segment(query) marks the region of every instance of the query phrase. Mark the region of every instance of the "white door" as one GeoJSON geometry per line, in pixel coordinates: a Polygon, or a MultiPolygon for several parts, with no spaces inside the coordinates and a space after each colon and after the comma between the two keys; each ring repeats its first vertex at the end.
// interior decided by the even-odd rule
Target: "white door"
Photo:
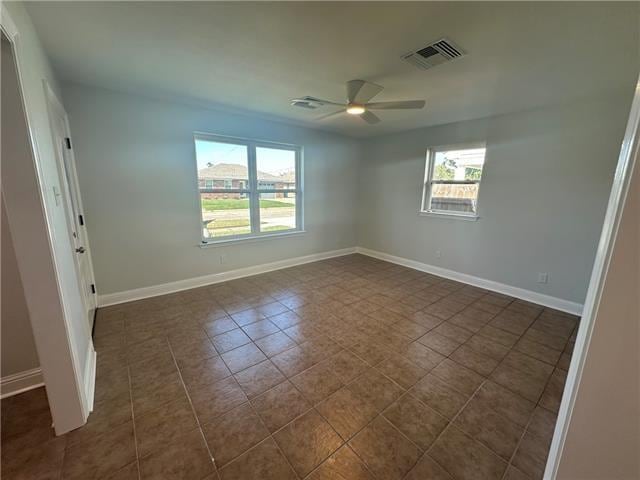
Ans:
{"type": "Polygon", "coordinates": [[[78,182],[73,151],[73,147],[67,115],[61,104],[48,88],[47,93],[51,124],[56,150],[56,157],[61,191],[56,194],[58,202],[62,202],[67,215],[67,220],[75,253],[75,261],[78,277],[80,282],[86,318],[90,328],[93,327],[94,314],[96,307],[96,292],[86,224],[78,182]]]}

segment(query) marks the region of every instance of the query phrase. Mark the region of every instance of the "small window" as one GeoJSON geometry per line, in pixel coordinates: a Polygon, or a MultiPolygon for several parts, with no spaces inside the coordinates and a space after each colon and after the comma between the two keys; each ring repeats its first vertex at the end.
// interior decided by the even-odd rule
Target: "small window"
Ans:
{"type": "Polygon", "coordinates": [[[195,145],[198,181],[202,238],[203,243],[262,236],[272,234],[302,230],[302,194],[300,178],[301,147],[208,135],[196,134],[195,145]]]}
{"type": "Polygon", "coordinates": [[[436,147],[428,150],[425,171],[425,181],[423,195],[422,211],[432,214],[452,215],[470,217],[477,217],[478,207],[478,195],[485,159],[486,146],[482,144],[473,144],[454,147],[436,147]]]}

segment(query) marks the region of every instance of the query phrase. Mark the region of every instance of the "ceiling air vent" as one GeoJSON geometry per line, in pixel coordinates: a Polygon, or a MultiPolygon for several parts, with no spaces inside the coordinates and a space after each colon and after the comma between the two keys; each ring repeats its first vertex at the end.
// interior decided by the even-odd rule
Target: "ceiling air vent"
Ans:
{"type": "Polygon", "coordinates": [[[306,96],[301,98],[298,98],[291,100],[291,105],[307,109],[316,109],[324,104],[323,102],[313,97],[306,96]]]}
{"type": "Polygon", "coordinates": [[[402,58],[421,69],[429,69],[435,66],[462,56],[466,54],[463,50],[451,41],[444,38],[414,52],[406,53],[402,58]]]}

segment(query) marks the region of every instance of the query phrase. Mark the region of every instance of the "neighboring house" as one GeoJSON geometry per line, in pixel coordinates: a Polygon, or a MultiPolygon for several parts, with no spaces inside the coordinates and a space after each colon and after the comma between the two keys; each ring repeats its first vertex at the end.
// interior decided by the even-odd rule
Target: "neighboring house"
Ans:
{"type": "MultiPolygon", "coordinates": [[[[247,194],[241,193],[233,193],[207,192],[208,190],[227,189],[248,189],[248,171],[246,166],[235,164],[220,163],[220,164],[210,166],[198,171],[198,186],[203,198],[213,199],[232,198],[245,198],[247,194]]],[[[258,171],[258,187],[265,190],[274,189],[274,190],[295,189],[295,176],[294,172],[286,172],[280,175],[274,175],[264,172],[258,171]]],[[[284,192],[278,192],[276,193],[264,193],[261,198],[285,198],[289,195],[284,192]]]]}

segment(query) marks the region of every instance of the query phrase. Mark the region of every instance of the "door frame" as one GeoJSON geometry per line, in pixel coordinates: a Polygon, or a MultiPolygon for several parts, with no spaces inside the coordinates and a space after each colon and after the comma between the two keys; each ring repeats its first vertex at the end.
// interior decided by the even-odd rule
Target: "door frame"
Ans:
{"type": "MultiPolygon", "coordinates": [[[[74,151],[72,147],[67,150],[69,157],[69,165],[65,164],[64,159],[56,155],[56,160],[59,172],[66,172],[66,175],[60,174],[67,185],[68,189],[73,190],[78,203],[79,213],[84,216],[84,211],[77,173],[74,151]]],[[[64,135],[71,140],[71,131],[68,116],[62,103],[45,78],[43,81],[43,86],[47,103],[49,120],[52,125],[55,120],[54,111],[63,118],[64,126],[64,135]]],[[[95,287],[95,277],[92,262],[90,244],[85,222],[84,220],[80,226],[83,230],[86,253],[85,258],[88,263],[90,279],[88,279],[95,287]]],[[[72,204],[73,200],[68,196],[73,194],[69,191],[64,191],[63,195],[68,206],[72,211],[68,213],[75,223],[78,219],[73,218],[74,214],[72,204]]],[[[87,311],[92,310],[94,313],[97,308],[97,291],[90,298],[90,304],[85,306],[87,311]]],[[[79,279],[83,280],[81,267],[76,254],[75,261],[76,273],[79,279]]],[[[93,329],[93,315],[88,320],[90,329],[93,329]]],[[[74,230],[74,225],[69,225],[70,230],[74,230]]],[[[53,126],[50,133],[55,136],[53,126]]],[[[86,299],[86,295],[82,295],[83,300],[86,299]]]]}
{"type": "MultiPolygon", "coordinates": [[[[12,235],[16,241],[16,254],[19,270],[25,289],[25,296],[56,435],[60,435],[84,425],[93,407],[95,380],[96,355],[88,327],[85,322],[87,337],[80,343],[75,338],[65,296],[58,265],[60,261],[54,247],[55,242],[45,188],[47,181],[44,175],[44,159],[51,136],[45,131],[51,127],[44,111],[38,111],[47,105],[42,100],[43,91],[37,88],[41,80],[34,77],[33,70],[25,68],[27,41],[23,44],[20,29],[10,13],[6,3],[0,1],[0,28],[10,43],[23,119],[25,125],[31,164],[17,169],[17,162],[8,164],[8,171],[15,174],[12,181],[17,181],[16,186],[9,182],[3,186],[3,198],[7,203],[8,216],[12,235]],[[21,216],[28,216],[30,222],[23,222],[21,216]],[[29,201],[23,201],[26,194],[29,201]],[[81,366],[80,357],[85,360],[81,366]],[[12,207],[17,213],[11,214],[12,207]]],[[[3,180],[6,171],[3,164],[3,180]]]]}
{"type": "Polygon", "coordinates": [[[599,242],[583,309],[583,314],[577,334],[574,350],[567,377],[544,475],[544,479],[556,479],[561,462],[563,449],[569,429],[572,413],[575,406],[592,336],[600,302],[619,227],[634,168],[640,161],[640,77],[636,85],[627,124],[618,159],[599,242]]]}

